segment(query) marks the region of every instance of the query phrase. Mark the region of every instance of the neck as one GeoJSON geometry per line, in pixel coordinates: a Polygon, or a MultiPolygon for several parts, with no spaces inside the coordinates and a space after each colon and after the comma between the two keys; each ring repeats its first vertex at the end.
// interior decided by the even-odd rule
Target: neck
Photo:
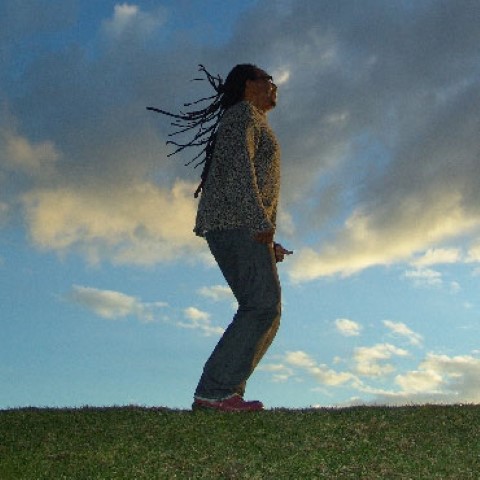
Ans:
{"type": "Polygon", "coordinates": [[[248,98],[246,95],[243,99],[252,105],[258,112],[265,116],[267,115],[268,110],[258,104],[259,103],[254,100],[256,99],[248,98]]]}

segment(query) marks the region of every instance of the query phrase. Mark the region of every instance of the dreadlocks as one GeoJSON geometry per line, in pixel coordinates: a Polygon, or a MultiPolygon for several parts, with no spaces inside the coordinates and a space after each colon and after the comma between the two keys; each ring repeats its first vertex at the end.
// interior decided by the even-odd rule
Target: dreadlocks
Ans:
{"type": "MultiPolygon", "coordinates": [[[[148,109],[176,119],[170,124],[177,129],[167,136],[172,137],[192,130],[196,131],[188,143],[180,143],[170,140],[165,143],[174,145],[176,149],[168,155],[169,157],[189,147],[202,147],[200,152],[184,165],[188,166],[193,163],[195,168],[202,164],[204,165],[201,177],[201,182],[194,194],[196,199],[202,189],[208,175],[215,145],[216,135],[219,123],[225,111],[240,101],[244,98],[246,81],[255,79],[259,69],[254,64],[239,64],[232,69],[224,82],[219,75],[215,76],[211,75],[203,65],[199,65],[199,71],[205,75],[206,79],[214,90],[215,94],[189,103],[185,103],[183,107],[194,107],[192,110],[176,114],[152,107],[146,107],[148,109]],[[211,102],[204,108],[198,110],[195,106],[207,102],[211,102]]],[[[205,78],[195,78],[194,81],[203,81],[205,78]]]]}

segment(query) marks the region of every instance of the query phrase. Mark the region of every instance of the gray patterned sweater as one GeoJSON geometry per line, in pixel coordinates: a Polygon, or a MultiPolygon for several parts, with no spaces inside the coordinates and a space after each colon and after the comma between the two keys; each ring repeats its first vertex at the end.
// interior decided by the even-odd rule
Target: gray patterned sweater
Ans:
{"type": "Polygon", "coordinates": [[[247,101],[242,101],[227,109],[220,122],[210,170],[204,186],[198,208],[194,233],[203,237],[207,231],[241,228],[248,228],[254,233],[275,228],[280,182],[280,150],[275,136],[267,122],[266,116],[247,101]]]}

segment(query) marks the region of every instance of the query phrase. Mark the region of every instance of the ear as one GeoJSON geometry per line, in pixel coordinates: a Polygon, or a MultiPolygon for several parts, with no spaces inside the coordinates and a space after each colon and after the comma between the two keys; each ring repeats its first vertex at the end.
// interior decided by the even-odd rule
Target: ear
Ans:
{"type": "Polygon", "coordinates": [[[254,84],[253,80],[247,79],[245,83],[245,92],[248,88],[249,89],[251,90],[254,84]]]}
{"type": "Polygon", "coordinates": [[[245,85],[244,93],[244,97],[247,98],[253,93],[254,89],[254,82],[251,80],[247,79],[245,85]]]}

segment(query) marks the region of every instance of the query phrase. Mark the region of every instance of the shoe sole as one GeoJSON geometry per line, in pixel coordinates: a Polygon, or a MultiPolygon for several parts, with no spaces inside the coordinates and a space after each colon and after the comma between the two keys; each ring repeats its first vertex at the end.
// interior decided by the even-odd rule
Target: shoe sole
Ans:
{"type": "Polygon", "coordinates": [[[211,406],[200,404],[194,404],[196,403],[192,404],[192,411],[195,412],[201,411],[214,412],[227,413],[258,412],[263,411],[263,407],[262,409],[224,409],[213,406],[211,406]]]}

